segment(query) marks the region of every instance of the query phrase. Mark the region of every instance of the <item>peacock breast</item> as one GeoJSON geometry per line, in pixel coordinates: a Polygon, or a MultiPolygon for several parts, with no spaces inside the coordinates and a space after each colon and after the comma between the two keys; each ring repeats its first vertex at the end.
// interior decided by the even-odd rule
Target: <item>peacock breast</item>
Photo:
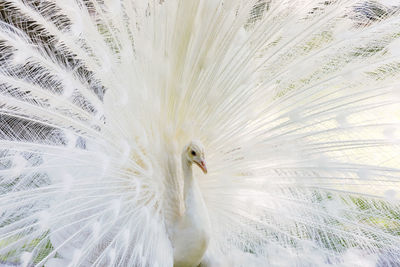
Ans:
{"type": "Polygon", "coordinates": [[[209,243],[210,237],[210,227],[209,222],[204,222],[203,218],[196,221],[186,220],[189,218],[185,218],[181,223],[178,228],[175,232],[173,240],[174,252],[174,267],[189,267],[193,266],[195,267],[199,265],[207,249],[209,243]]]}

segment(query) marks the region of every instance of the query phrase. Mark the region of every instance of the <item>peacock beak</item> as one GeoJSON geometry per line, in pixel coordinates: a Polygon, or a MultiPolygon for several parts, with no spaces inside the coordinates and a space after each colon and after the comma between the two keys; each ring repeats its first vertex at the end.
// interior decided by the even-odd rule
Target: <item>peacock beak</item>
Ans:
{"type": "Polygon", "coordinates": [[[207,169],[205,160],[201,160],[200,162],[196,161],[195,162],[203,172],[205,174],[207,174],[207,169]]]}

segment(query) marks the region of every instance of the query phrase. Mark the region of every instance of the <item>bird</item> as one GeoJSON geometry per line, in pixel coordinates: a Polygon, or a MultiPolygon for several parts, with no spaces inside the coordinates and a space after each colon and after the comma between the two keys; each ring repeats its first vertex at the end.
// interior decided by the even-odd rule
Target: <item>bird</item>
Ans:
{"type": "Polygon", "coordinates": [[[207,247],[210,237],[210,222],[206,207],[199,188],[192,172],[192,167],[193,163],[200,167],[202,171],[206,174],[207,170],[204,153],[204,146],[197,140],[190,142],[184,149],[182,153],[182,162],[181,160],[184,182],[184,189],[183,194],[184,196],[185,210],[184,214],[178,217],[179,222],[174,222],[174,227],[172,235],[172,244],[174,251],[174,266],[197,266],[200,264],[207,247]]]}
{"type": "Polygon", "coordinates": [[[275,266],[400,266],[400,158],[399,154],[400,96],[400,4],[391,0],[157,0],[1,0],[0,5],[0,266],[144,266],[222,267],[275,266]]]}

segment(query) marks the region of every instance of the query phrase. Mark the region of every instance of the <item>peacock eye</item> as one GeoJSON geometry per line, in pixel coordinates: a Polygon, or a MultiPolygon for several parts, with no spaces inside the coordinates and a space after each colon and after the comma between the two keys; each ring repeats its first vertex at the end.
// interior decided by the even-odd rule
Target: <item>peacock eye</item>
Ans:
{"type": "Polygon", "coordinates": [[[191,153],[193,156],[196,156],[196,152],[192,150],[191,153]]]}

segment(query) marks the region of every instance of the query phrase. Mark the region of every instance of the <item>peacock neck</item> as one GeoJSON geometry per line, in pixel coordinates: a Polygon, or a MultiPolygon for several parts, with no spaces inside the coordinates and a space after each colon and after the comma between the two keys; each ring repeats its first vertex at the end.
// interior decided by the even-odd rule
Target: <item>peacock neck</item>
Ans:
{"type": "Polygon", "coordinates": [[[197,182],[193,179],[193,175],[192,164],[189,160],[185,159],[182,159],[182,165],[184,177],[184,194],[185,208],[187,209],[191,204],[191,200],[196,194],[196,192],[198,188],[197,182]]]}
{"type": "Polygon", "coordinates": [[[189,215],[202,214],[208,216],[204,202],[198,185],[196,180],[193,176],[192,166],[192,162],[191,162],[183,157],[182,160],[182,165],[184,177],[184,195],[185,211],[185,215],[189,215]]]}

